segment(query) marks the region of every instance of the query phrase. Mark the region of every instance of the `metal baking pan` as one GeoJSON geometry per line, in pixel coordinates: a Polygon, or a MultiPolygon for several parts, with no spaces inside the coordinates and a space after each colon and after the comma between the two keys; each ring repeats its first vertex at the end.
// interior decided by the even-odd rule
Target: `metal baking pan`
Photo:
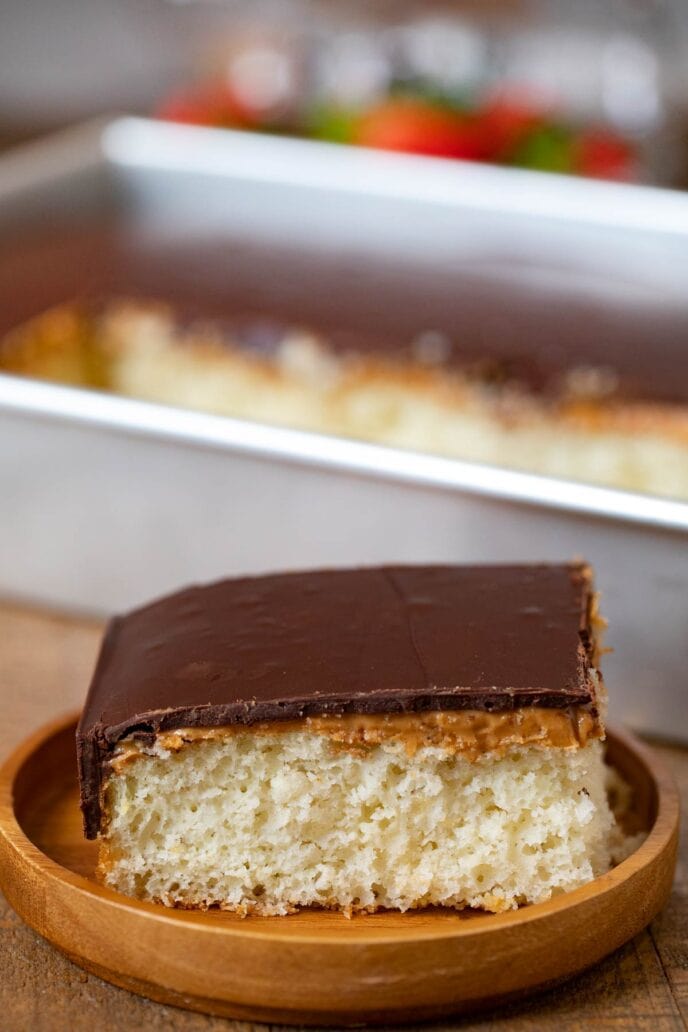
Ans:
{"type": "MultiPolygon", "coordinates": [[[[617,718],[646,731],[688,741],[688,505],[476,465],[189,412],[68,387],[0,375],[0,593],[78,610],[104,612],[127,607],[186,582],[248,571],[391,561],[557,560],[583,555],[595,564],[610,628],[605,668],[617,718]]],[[[378,320],[380,332],[399,332],[388,310],[399,282],[417,283],[416,307],[407,304],[403,319],[429,320],[439,311],[456,318],[446,295],[464,297],[478,274],[482,288],[529,299],[570,291],[574,304],[603,290],[623,303],[635,298],[638,320],[673,309],[678,326],[688,302],[688,196],[645,188],[621,187],[339,149],[327,146],[119,119],[66,133],[0,159],[0,329],[74,294],[119,292],[163,295],[196,312],[218,313],[237,304],[327,324],[345,309],[353,327],[378,320]],[[332,309],[331,296],[341,289],[344,304],[332,309]]]]}

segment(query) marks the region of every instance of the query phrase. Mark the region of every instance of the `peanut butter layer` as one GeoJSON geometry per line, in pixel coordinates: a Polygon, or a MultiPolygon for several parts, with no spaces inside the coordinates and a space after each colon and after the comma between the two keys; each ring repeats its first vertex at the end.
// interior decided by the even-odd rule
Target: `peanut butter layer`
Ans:
{"type": "Polygon", "coordinates": [[[513,748],[528,746],[573,749],[604,736],[601,720],[586,707],[572,707],[557,710],[538,707],[526,707],[516,710],[492,713],[476,710],[370,715],[351,714],[309,717],[301,720],[263,723],[247,728],[235,725],[203,728],[184,728],[157,733],[153,744],[133,736],[118,744],[109,767],[117,774],[132,760],[160,749],[175,753],[190,744],[242,734],[253,735],[274,735],[304,731],[327,736],[338,747],[359,754],[386,742],[402,742],[409,756],[426,746],[436,747],[474,762],[483,756],[500,757],[513,748]]]}

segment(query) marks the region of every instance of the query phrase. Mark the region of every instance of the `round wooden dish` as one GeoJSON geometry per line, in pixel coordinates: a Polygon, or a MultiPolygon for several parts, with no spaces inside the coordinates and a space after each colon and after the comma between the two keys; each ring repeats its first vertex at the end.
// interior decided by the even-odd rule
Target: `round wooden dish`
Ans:
{"type": "Polygon", "coordinates": [[[115,984],[162,1002],[234,1018],[305,1024],[362,1024],[431,1018],[495,1002],[576,973],[623,944],[647,924],[667,900],[674,872],[678,821],[678,796],[670,776],[644,747],[625,734],[610,734],[608,757],[634,788],[636,816],[650,835],[630,858],[591,884],[549,902],[498,915],[433,910],[354,917],[310,911],[287,917],[242,919],[222,912],[183,912],[131,900],[98,885],[93,878],[97,845],[82,838],[75,771],[74,718],[56,722],[34,735],[9,758],[0,773],[0,885],[13,908],[33,928],[81,966],[115,984]]]}

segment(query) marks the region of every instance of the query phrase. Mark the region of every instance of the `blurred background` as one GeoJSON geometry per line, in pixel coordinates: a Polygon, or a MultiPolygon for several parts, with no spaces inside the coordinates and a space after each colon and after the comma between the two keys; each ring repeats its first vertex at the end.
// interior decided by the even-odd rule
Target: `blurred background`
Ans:
{"type": "Polygon", "coordinates": [[[688,186],[688,7],[680,0],[507,0],[419,3],[384,0],[336,3],[289,0],[282,2],[127,0],[4,0],[0,41],[0,138],[5,144],[105,111],[157,112],[172,119],[255,128],[599,176],[688,186]],[[462,128],[451,124],[450,112],[464,115],[462,128]],[[416,108],[399,104],[400,98],[415,98],[416,108]]]}
{"type": "Polygon", "coordinates": [[[503,0],[435,3],[367,1],[1,0],[0,38],[0,599],[102,617],[188,582],[245,572],[355,563],[590,559],[596,565],[615,653],[606,660],[608,679],[630,725],[688,739],[688,282],[688,5],[682,0],[503,0]]]}

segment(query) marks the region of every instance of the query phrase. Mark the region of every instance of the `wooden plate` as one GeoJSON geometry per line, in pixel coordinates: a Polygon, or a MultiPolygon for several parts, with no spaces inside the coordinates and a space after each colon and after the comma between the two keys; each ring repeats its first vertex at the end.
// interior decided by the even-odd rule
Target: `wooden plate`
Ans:
{"type": "Polygon", "coordinates": [[[310,911],[287,917],[242,919],[222,912],[185,912],[134,901],[102,887],[93,880],[97,845],[82,838],[75,772],[74,718],[52,723],[21,746],[0,771],[0,885],[12,907],[33,928],[81,966],[112,983],[164,1003],[235,1018],[304,1024],[361,1024],[431,1018],[495,1002],[569,976],[596,962],[640,931],[667,901],[674,872],[678,822],[678,796],[670,776],[644,747],[624,734],[609,735],[608,757],[635,789],[635,813],[650,835],[631,857],[595,882],[545,903],[498,915],[433,910],[354,917],[310,911]]]}

